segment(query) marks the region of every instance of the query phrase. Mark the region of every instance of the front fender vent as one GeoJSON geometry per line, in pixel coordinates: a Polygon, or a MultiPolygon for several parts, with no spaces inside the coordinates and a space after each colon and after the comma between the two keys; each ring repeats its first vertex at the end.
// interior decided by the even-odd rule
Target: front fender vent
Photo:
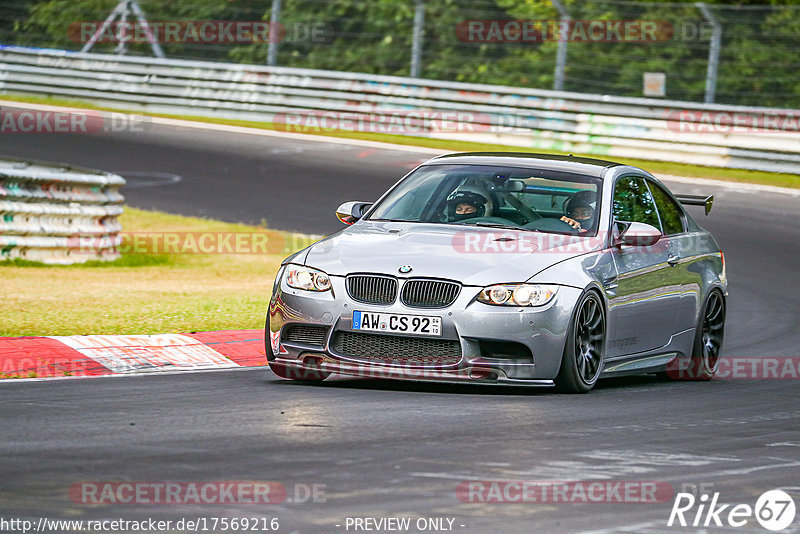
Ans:
{"type": "Polygon", "coordinates": [[[284,327],[281,338],[282,342],[295,343],[299,343],[321,347],[324,347],[329,327],[320,325],[298,324],[289,324],[284,327]]]}

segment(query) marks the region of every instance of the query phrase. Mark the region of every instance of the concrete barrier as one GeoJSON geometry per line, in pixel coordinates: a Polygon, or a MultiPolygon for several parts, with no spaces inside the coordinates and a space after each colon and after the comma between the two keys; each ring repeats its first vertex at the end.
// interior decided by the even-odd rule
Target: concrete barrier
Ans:
{"type": "Polygon", "coordinates": [[[592,154],[613,158],[625,157],[690,163],[702,165],[800,174],[800,110],[731,106],[639,98],[629,98],[344,72],[97,54],[0,46],[0,94],[21,93],[80,99],[127,110],[271,122],[290,131],[338,129],[371,131],[411,136],[495,143],[528,148],[592,154]]]}
{"type": "Polygon", "coordinates": [[[126,181],[120,176],[104,172],[46,163],[8,159],[0,159],[0,261],[16,258],[53,264],[69,264],[95,260],[112,260],[120,257],[117,247],[120,243],[121,226],[117,218],[122,212],[123,197],[118,190],[126,181]],[[81,239],[91,238],[96,245],[90,248],[81,246],[81,239]]]}

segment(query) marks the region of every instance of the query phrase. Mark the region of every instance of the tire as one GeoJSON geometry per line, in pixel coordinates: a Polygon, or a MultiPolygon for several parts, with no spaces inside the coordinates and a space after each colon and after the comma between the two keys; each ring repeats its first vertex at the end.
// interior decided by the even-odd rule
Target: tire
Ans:
{"type": "Polygon", "coordinates": [[[669,370],[666,375],[675,380],[685,380],[706,381],[712,379],[717,372],[724,336],[724,328],[726,309],[725,299],[719,290],[714,289],[709,294],[699,316],[693,346],[693,352],[688,364],[685,368],[669,370]]]}
{"type": "Polygon", "coordinates": [[[575,309],[566,340],[560,371],[555,381],[558,391],[572,393],[587,393],[593,388],[602,371],[606,340],[606,323],[605,310],[600,296],[595,291],[589,291],[584,294],[578,302],[575,309]]]}
{"type": "Polygon", "coordinates": [[[270,370],[277,376],[284,379],[309,382],[319,382],[325,380],[330,374],[317,369],[310,368],[298,369],[289,369],[285,364],[278,362],[275,354],[273,353],[270,340],[270,332],[269,317],[267,317],[265,328],[265,351],[270,370]]]}

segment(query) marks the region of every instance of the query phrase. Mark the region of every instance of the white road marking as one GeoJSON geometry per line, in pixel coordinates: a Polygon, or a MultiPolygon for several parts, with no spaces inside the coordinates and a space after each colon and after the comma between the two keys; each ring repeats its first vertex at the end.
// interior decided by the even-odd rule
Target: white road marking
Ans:
{"type": "Polygon", "coordinates": [[[635,450],[625,450],[621,451],[592,451],[580,454],[580,456],[593,459],[601,460],[605,462],[616,462],[624,465],[634,462],[641,463],[645,465],[662,466],[698,466],[707,465],[714,462],[720,462],[724,461],[735,462],[741,461],[740,459],[732,457],[700,455],[695,455],[683,453],[673,453],[643,452],[635,450]]]}
{"type": "Polygon", "coordinates": [[[126,189],[176,184],[182,181],[182,177],[177,174],[146,171],[115,171],[115,174],[119,174],[125,178],[127,182],[125,186],[126,189]]]}
{"type": "Polygon", "coordinates": [[[125,335],[47,336],[72,348],[116,373],[138,373],[180,369],[212,369],[234,367],[240,367],[236,363],[194,338],[178,334],[161,334],[159,335],[125,335]]]}

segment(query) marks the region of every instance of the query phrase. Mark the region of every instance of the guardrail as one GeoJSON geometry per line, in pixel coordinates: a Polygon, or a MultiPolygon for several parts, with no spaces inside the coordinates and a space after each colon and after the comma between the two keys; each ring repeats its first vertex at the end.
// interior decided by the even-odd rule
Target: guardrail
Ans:
{"type": "Polygon", "coordinates": [[[404,135],[494,143],[537,149],[691,163],[702,165],[800,174],[800,111],[705,104],[651,99],[618,97],[330,71],[82,53],[0,46],[0,93],[28,93],[79,99],[135,111],[242,119],[275,123],[290,131],[319,128],[366,130],[404,135]]]}
{"type": "Polygon", "coordinates": [[[0,261],[17,258],[53,264],[69,264],[95,260],[112,260],[120,257],[118,250],[121,226],[117,218],[122,212],[123,197],[118,190],[126,182],[121,176],[92,170],[46,163],[8,159],[1,159],[0,164],[0,261]],[[82,247],[83,239],[91,239],[92,247],[82,247]]]}

